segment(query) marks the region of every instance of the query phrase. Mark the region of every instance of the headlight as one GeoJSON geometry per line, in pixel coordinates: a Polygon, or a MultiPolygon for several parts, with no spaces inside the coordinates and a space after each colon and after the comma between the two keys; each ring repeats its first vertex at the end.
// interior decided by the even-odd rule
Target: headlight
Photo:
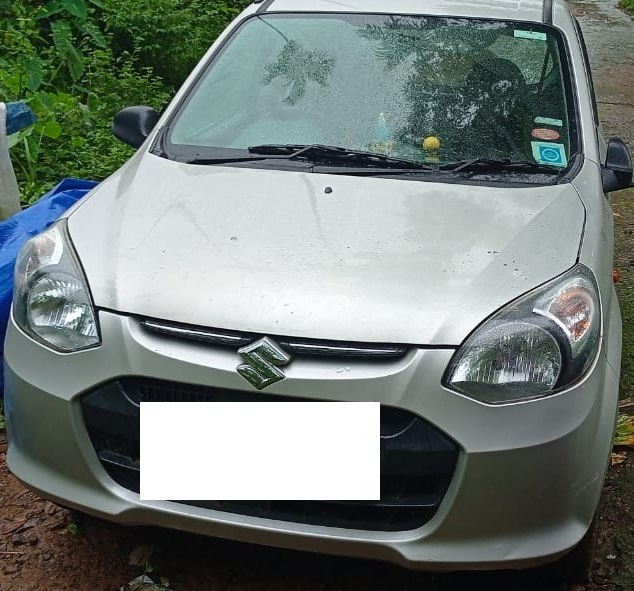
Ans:
{"type": "Polygon", "coordinates": [[[514,402],[546,396],[567,387],[582,378],[593,362],[599,350],[601,333],[601,312],[597,284],[592,272],[584,265],[577,265],[574,269],[508,305],[478,328],[455,354],[443,379],[443,385],[484,403],[497,404],[514,402]]]}
{"type": "Polygon", "coordinates": [[[64,352],[70,352],[97,346],[100,342],[99,331],[88,288],[79,264],[72,251],[66,231],[66,224],[63,220],[26,242],[18,254],[15,268],[13,314],[16,323],[27,334],[51,348],[64,352]]]}

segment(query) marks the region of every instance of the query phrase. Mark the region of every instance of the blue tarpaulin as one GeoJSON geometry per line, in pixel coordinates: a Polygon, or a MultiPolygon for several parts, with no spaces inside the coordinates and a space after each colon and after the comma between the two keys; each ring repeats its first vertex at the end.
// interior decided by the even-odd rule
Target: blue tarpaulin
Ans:
{"type": "MultiPolygon", "coordinates": [[[[3,362],[3,346],[9,317],[13,291],[13,276],[15,260],[22,245],[31,237],[41,232],[51,225],[63,213],[97,185],[95,181],[67,178],[62,181],[33,205],[0,223],[0,349],[2,353],[0,361],[3,362]]],[[[2,396],[2,376],[3,366],[0,362],[0,399],[2,396]]]]}
{"type": "Polygon", "coordinates": [[[21,102],[10,102],[6,104],[6,134],[10,135],[19,131],[35,123],[36,121],[36,117],[28,106],[21,102]]]}

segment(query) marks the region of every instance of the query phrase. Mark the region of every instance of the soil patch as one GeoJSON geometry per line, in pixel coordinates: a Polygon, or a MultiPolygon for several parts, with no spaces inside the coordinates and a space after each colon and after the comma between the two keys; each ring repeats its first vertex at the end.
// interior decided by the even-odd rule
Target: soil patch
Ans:
{"type": "Polygon", "coordinates": [[[0,591],[125,591],[129,582],[146,572],[155,581],[174,591],[406,591],[415,589],[429,591],[629,591],[634,587],[634,540],[632,536],[632,499],[634,462],[629,458],[611,470],[606,484],[601,514],[600,544],[594,576],[590,585],[572,589],[547,583],[540,571],[505,573],[412,574],[393,565],[295,552],[242,544],[153,528],[132,527],[126,528],[72,512],[40,498],[23,487],[8,471],[5,464],[6,436],[0,434],[0,591]]]}

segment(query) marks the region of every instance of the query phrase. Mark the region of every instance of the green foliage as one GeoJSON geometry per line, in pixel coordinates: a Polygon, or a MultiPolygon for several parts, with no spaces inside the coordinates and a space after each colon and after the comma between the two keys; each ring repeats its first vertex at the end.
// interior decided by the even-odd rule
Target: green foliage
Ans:
{"type": "Polygon", "coordinates": [[[73,176],[100,180],[114,171],[132,154],[132,149],[114,139],[110,131],[112,117],[123,107],[138,104],[150,105],[159,110],[165,106],[177,85],[181,83],[199,58],[231,19],[247,4],[250,0],[227,0],[216,2],[203,0],[102,0],[0,0],[0,101],[25,100],[39,118],[35,125],[9,138],[12,158],[25,204],[31,203],[63,178],[73,176]]]}
{"type": "Polygon", "coordinates": [[[132,3],[128,0],[103,0],[105,8],[104,17],[106,28],[113,36],[113,47],[115,54],[130,53],[137,55],[141,66],[150,67],[169,84],[178,86],[230,20],[249,4],[251,0],[230,0],[209,2],[209,0],[136,0],[132,3]]]}
{"type": "Polygon", "coordinates": [[[634,15],[634,0],[621,0],[619,3],[619,7],[620,7],[624,10],[630,14],[634,15]]]}

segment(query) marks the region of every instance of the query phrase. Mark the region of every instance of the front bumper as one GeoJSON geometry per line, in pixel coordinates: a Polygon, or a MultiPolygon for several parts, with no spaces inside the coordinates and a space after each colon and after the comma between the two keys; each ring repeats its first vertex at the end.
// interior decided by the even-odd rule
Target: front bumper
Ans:
{"type": "Polygon", "coordinates": [[[286,369],[287,379],[268,388],[266,394],[328,400],[373,400],[414,413],[448,435],[461,449],[451,483],[436,514],[423,526],[405,531],[371,531],[283,521],[231,513],[179,503],[141,501],[138,494],[116,483],[108,474],[94,452],[79,404],[84,394],[119,377],[136,376],[237,390],[249,388],[235,370],[239,361],[234,351],[166,338],[145,332],[136,320],[106,312],[99,313],[104,344],[99,348],[68,355],[56,353],[30,340],[11,321],[5,347],[5,404],[10,440],[7,459],[10,470],[28,486],[47,498],[122,524],[149,524],[260,544],[389,561],[411,568],[424,570],[522,568],[550,561],[575,545],[584,534],[596,509],[611,448],[619,379],[606,360],[605,347],[589,375],[575,387],[547,399],[502,407],[485,406],[440,387],[441,378],[453,353],[453,349],[412,349],[404,358],[382,362],[346,361],[344,367],[335,360],[297,359],[286,369]]]}

